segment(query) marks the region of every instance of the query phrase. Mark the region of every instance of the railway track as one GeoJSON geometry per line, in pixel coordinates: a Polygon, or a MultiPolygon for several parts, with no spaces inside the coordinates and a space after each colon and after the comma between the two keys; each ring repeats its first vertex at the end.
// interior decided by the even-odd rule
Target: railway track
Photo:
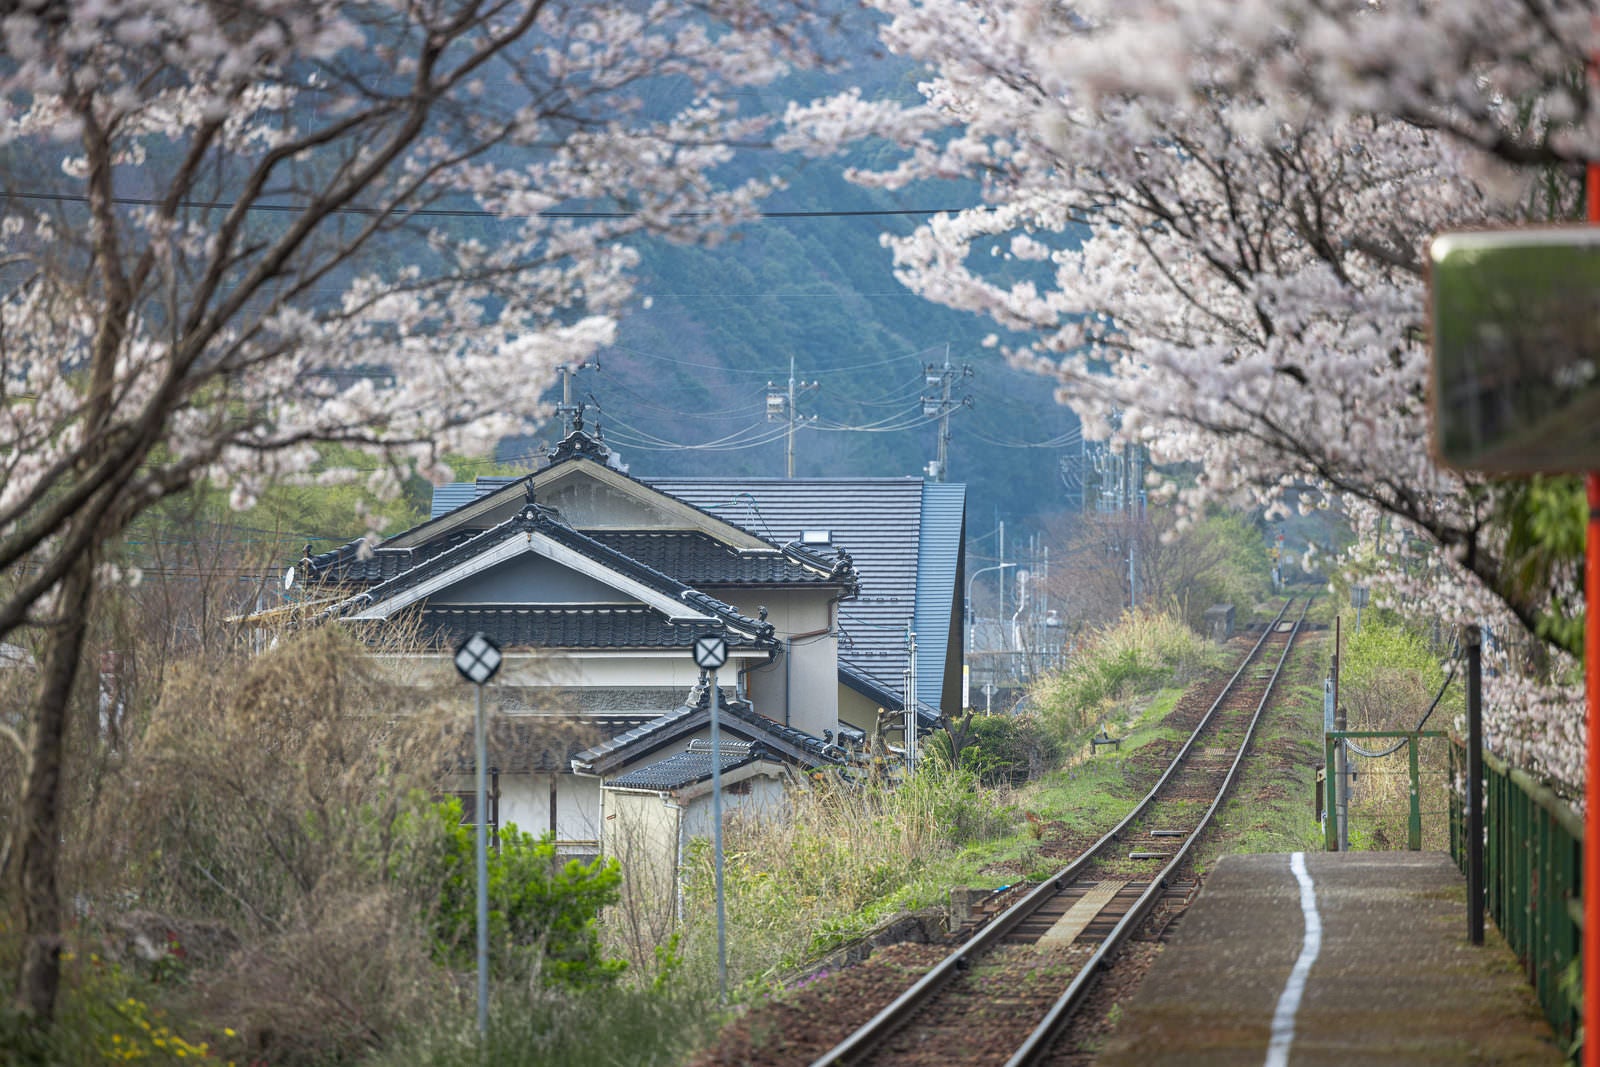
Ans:
{"type": "Polygon", "coordinates": [[[1197,886],[1193,879],[1181,877],[1191,849],[1219,807],[1233,782],[1311,603],[1307,598],[1292,621],[1289,615],[1297,600],[1292,597],[1266,629],[1155,785],[1130,814],[1070,864],[995,917],[864,1025],[812,1063],[814,1067],[866,1064],[898,1065],[960,1062],[1020,1067],[1041,1062],[1110,959],[1143,928],[1158,932],[1179,915],[1197,886]]]}

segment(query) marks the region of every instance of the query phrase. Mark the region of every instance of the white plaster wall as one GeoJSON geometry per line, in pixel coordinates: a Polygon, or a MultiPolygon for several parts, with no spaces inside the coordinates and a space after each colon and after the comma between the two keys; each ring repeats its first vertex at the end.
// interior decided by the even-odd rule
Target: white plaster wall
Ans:
{"type": "Polygon", "coordinates": [[[777,636],[785,641],[785,650],[773,666],[752,672],[746,681],[757,712],[818,737],[825,730],[835,730],[839,719],[837,669],[838,655],[837,630],[831,626],[830,590],[710,590],[750,617],[755,617],[760,607],[765,606],[777,636]],[[813,634],[820,629],[825,633],[789,642],[794,634],[813,634]]]}
{"type": "MultiPolygon", "coordinates": [[[[750,782],[750,792],[745,794],[724,793],[722,807],[725,820],[730,813],[741,812],[769,818],[782,816],[787,810],[786,780],[780,775],[776,776],[758,772],[745,779],[734,778],[725,782],[725,786],[733,781],[746,780],[750,782]]],[[[687,838],[711,837],[713,830],[713,807],[709,783],[704,783],[702,794],[683,800],[685,811],[684,831],[687,838]]]]}
{"type": "MultiPolygon", "coordinates": [[[[564,685],[574,687],[645,687],[681,689],[685,696],[699,679],[699,668],[694,664],[690,649],[686,646],[681,653],[676,650],[642,653],[567,653],[554,663],[551,657],[509,655],[496,680],[509,685],[564,685]]],[[[735,667],[766,660],[765,654],[734,653],[721,671],[720,683],[731,689],[735,667]]]]}
{"type": "Polygon", "coordinates": [[[563,774],[558,779],[558,839],[564,842],[582,843],[586,849],[600,842],[602,835],[602,804],[601,783],[598,778],[572,774],[563,774]]]}
{"type": "Polygon", "coordinates": [[[549,775],[530,775],[500,774],[499,781],[501,797],[500,816],[502,825],[514,823],[520,830],[539,836],[549,831],[549,775]]]}
{"type": "MultiPolygon", "coordinates": [[[[685,697],[699,679],[699,668],[694,664],[690,648],[643,652],[570,652],[553,655],[542,653],[508,653],[494,680],[485,688],[485,700],[492,703],[496,685],[682,689],[685,697]]],[[[437,685],[458,687],[465,707],[471,703],[471,687],[458,676],[448,654],[375,656],[387,675],[398,683],[418,687],[437,685]]],[[[720,672],[719,682],[730,691],[734,686],[734,671],[748,665],[767,661],[765,652],[732,650],[727,664],[720,672]]]]}
{"type": "MultiPolygon", "coordinates": [[[[601,800],[600,781],[596,778],[564,773],[556,775],[557,797],[557,823],[556,838],[559,849],[564,852],[595,853],[601,837],[601,800]]],[[[549,774],[501,774],[499,778],[501,825],[513,823],[522,831],[541,837],[550,829],[549,774]]],[[[473,775],[457,775],[447,785],[451,792],[468,793],[474,789],[473,775]]]]}
{"type": "Polygon", "coordinates": [[[676,926],[678,898],[678,830],[680,813],[675,805],[664,802],[659,793],[606,790],[607,819],[603,854],[618,861],[623,875],[621,898],[608,919],[637,957],[646,958],[650,951],[667,941],[676,926]]]}

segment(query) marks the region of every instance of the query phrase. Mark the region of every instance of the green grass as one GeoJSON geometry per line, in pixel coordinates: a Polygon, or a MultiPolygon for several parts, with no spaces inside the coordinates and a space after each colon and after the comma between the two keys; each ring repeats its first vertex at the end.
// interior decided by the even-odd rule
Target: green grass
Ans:
{"type": "Polygon", "coordinates": [[[525,989],[498,989],[492,1005],[487,1040],[479,1043],[470,1004],[452,1013],[453,1023],[425,1022],[387,1051],[364,1062],[367,1067],[535,1067],[590,1067],[597,1064],[666,1065],[681,1062],[724,1021],[715,1007],[715,990],[616,987],[579,994],[531,994],[525,989]]]}
{"type": "Polygon", "coordinates": [[[1219,650],[1175,617],[1141,612],[1127,614],[1118,624],[1093,636],[1062,671],[1046,677],[1029,693],[1043,720],[1068,736],[1103,720],[1133,697],[1171,686],[1182,688],[1216,666],[1223,657],[1219,650]]]}
{"type": "Polygon", "coordinates": [[[1232,853],[1285,852],[1321,849],[1323,840],[1322,829],[1314,813],[1315,774],[1322,761],[1322,693],[1319,678],[1325,655],[1325,641],[1311,634],[1298,643],[1285,668],[1284,691],[1262,718],[1232,793],[1218,812],[1216,822],[1197,847],[1197,869],[1209,870],[1221,855],[1232,853]]]}
{"type": "Polygon", "coordinates": [[[1121,747],[1090,752],[1088,739],[1100,726],[1093,723],[1076,737],[1068,749],[1076,754],[1066,766],[1028,785],[1019,794],[1019,804],[1047,820],[1059,820],[1073,831],[1095,833],[1107,830],[1128,813],[1144,792],[1129,781],[1130,762],[1144,746],[1159,740],[1184,740],[1188,733],[1162,724],[1184,692],[1183,688],[1167,688],[1143,698],[1128,701],[1109,710],[1106,726],[1112,735],[1123,738],[1121,747]]]}
{"type": "MultiPolygon", "coordinates": [[[[980,788],[970,779],[932,777],[883,795],[820,791],[780,829],[748,827],[751,837],[730,836],[728,935],[733,1001],[754,1002],[777,991],[789,976],[903,913],[944,907],[952,886],[994,887],[1055,874],[1061,860],[1042,854],[1040,840],[1023,813],[1096,837],[1125,817],[1145,791],[1133,778],[1138,752],[1148,744],[1182,742],[1188,732],[1163,725],[1185,691],[1182,685],[1167,686],[1102,704],[1096,717],[1061,737],[1066,765],[1016,790],[980,788]],[[1102,727],[1123,740],[1120,750],[1089,748],[1088,737],[1102,727]]],[[[626,986],[603,995],[548,1002],[505,991],[498,1000],[487,1055],[494,1063],[680,1063],[723,1017],[707,979],[714,977],[714,936],[705,879],[690,878],[683,964],[666,979],[677,995],[626,986]],[[672,1025],[692,1016],[698,1021],[688,1035],[672,1025]]],[[[1298,764],[1287,773],[1278,759],[1248,761],[1245,781],[1223,818],[1231,824],[1208,843],[1209,855],[1254,848],[1314,847],[1318,839],[1310,808],[1310,766],[1317,758],[1312,730],[1320,731],[1318,690],[1302,678],[1292,696],[1267,722],[1260,741],[1282,743],[1298,764]],[[1275,786],[1284,794],[1243,804],[1243,799],[1275,786]]],[[[435,1027],[370,1066],[416,1063],[431,1067],[476,1064],[478,1054],[468,1028],[435,1027]]]]}

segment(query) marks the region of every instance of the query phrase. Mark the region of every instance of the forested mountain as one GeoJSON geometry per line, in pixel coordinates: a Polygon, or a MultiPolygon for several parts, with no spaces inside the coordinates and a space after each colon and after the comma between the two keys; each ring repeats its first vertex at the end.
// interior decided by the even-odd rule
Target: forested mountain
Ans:
{"type": "MultiPolygon", "coordinates": [[[[841,160],[812,161],[756,150],[727,167],[729,181],[775,174],[787,184],[765,204],[768,214],[711,248],[652,244],[643,248],[638,304],[622,321],[617,343],[572,381],[573,397],[599,406],[588,414],[637,475],[712,474],[784,475],[786,420],[768,421],[768,383],[786,393],[792,357],[797,381],[819,385],[796,390],[795,476],[879,476],[920,474],[937,453],[938,420],[924,415],[923,395],[943,395],[924,380],[926,364],[952,364],[951,394],[954,403],[950,420],[949,479],[969,484],[969,526],[985,530],[998,518],[1019,522],[1064,506],[1060,460],[1078,444],[1046,446],[1074,430],[1076,417],[1053,399],[1051,381],[1008,368],[996,352],[980,344],[993,323],[930,304],[896,282],[880,233],[906,233],[932,210],[970,206],[980,195],[974,184],[926,184],[893,193],[862,189],[844,180],[845,168],[870,161],[871,146],[841,160]]],[[[751,106],[780,112],[788,99],[808,100],[860,84],[866,94],[911,93],[918,73],[901,60],[870,55],[864,49],[849,68],[832,74],[806,73],[752,99],[751,106]]],[[[503,442],[501,460],[523,461],[560,434],[554,422],[534,436],[503,442]]]]}

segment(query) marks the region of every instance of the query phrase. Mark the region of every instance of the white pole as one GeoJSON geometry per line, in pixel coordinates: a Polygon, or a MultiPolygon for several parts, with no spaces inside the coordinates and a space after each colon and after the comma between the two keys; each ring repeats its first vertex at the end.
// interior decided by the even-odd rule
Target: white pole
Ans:
{"type": "Polygon", "coordinates": [[[788,383],[788,423],[786,447],[786,476],[789,480],[795,477],[794,465],[795,423],[796,418],[795,411],[796,386],[795,377],[795,357],[791,354],[788,383]]]}
{"type": "Polygon", "coordinates": [[[908,626],[907,635],[908,668],[906,674],[905,715],[905,750],[908,776],[915,771],[919,756],[918,749],[918,713],[916,655],[916,635],[908,626]]]}
{"type": "Polygon", "coordinates": [[[714,868],[719,988],[721,1001],[727,1002],[726,933],[724,883],[724,856],[722,834],[722,803],[718,676],[715,668],[710,670],[710,727],[713,797],[712,795],[714,868]]]}
{"type": "Polygon", "coordinates": [[[477,988],[477,1028],[481,1040],[486,1038],[488,1026],[488,945],[487,852],[486,833],[487,801],[485,776],[486,748],[483,694],[483,684],[477,684],[476,689],[475,741],[475,825],[477,988]]]}

